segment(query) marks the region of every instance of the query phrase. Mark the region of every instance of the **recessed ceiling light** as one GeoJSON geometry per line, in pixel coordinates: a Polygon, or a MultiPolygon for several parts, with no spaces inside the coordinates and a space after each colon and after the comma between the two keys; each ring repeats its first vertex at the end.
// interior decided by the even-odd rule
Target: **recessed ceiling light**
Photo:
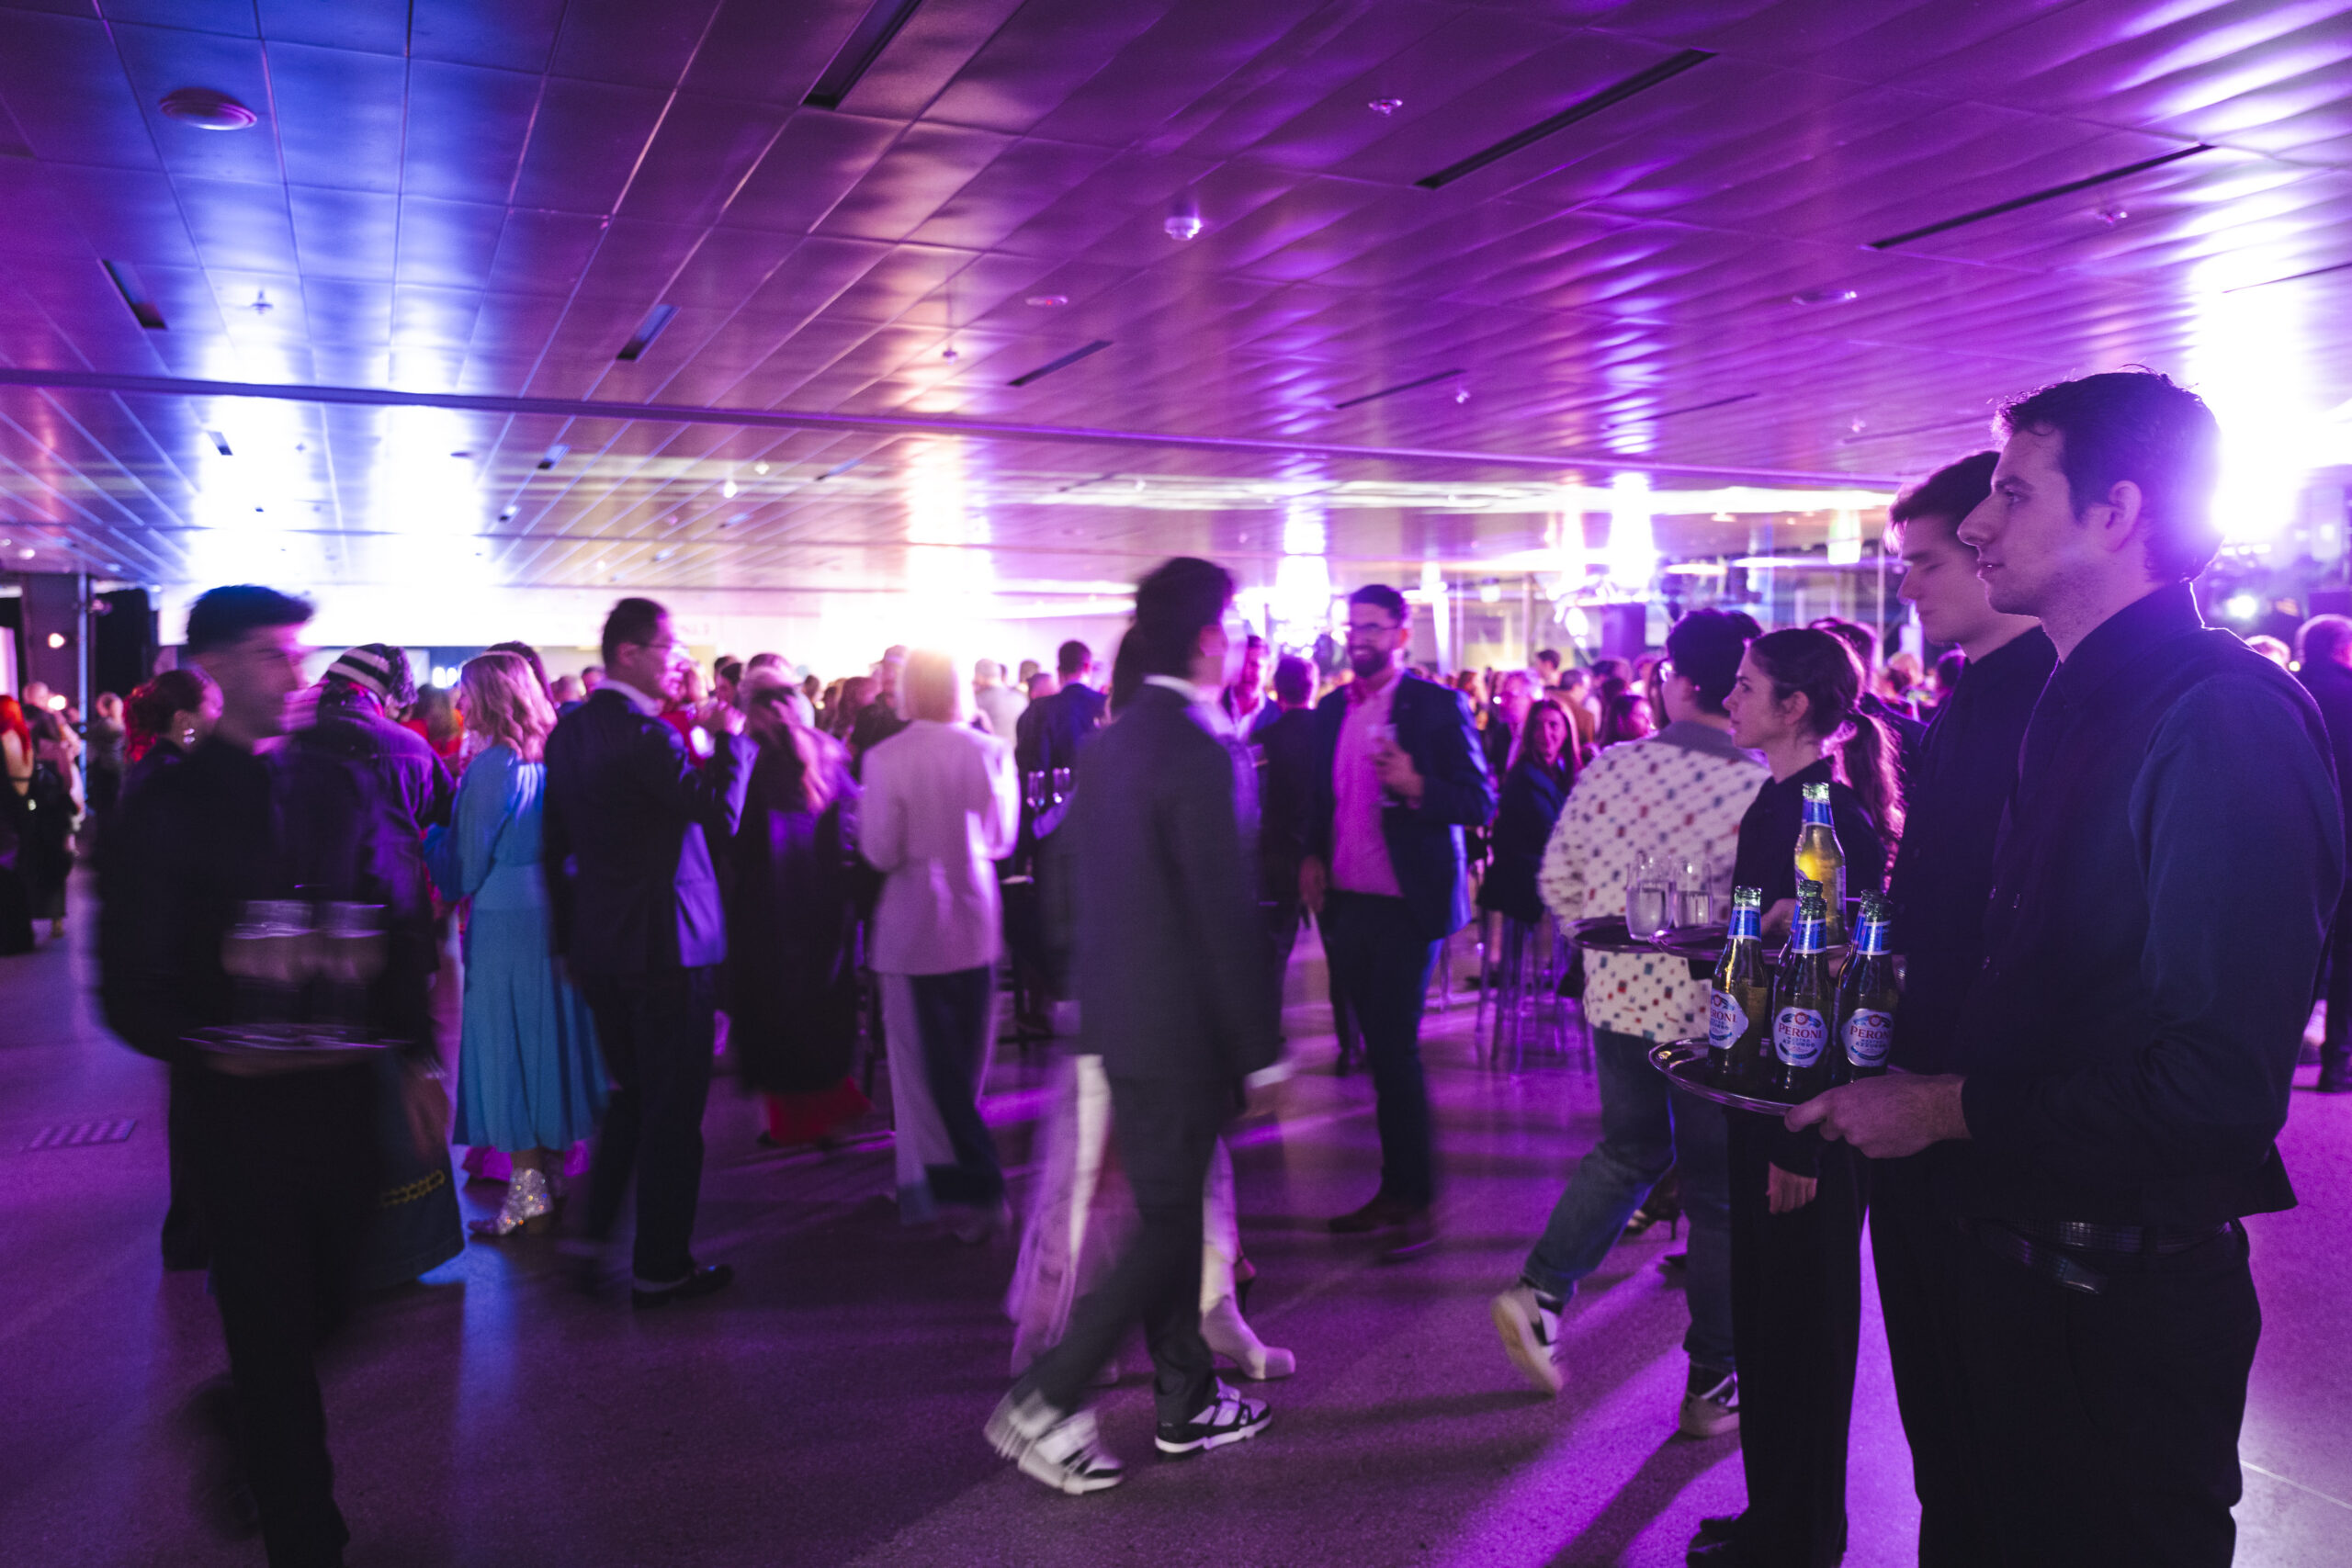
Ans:
{"type": "Polygon", "coordinates": [[[721,496],[728,499],[733,499],[739,492],[739,487],[735,479],[730,477],[724,480],[720,488],[721,496]]]}
{"type": "Polygon", "coordinates": [[[541,471],[553,469],[570,452],[568,445],[558,443],[548,446],[536,466],[541,471]]]}
{"type": "Polygon", "coordinates": [[[771,466],[767,461],[763,460],[753,464],[753,470],[756,474],[764,475],[770,471],[771,466]]]}
{"type": "Polygon", "coordinates": [[[18,551],[20,558],[28,559],[34,558],[38,552],[33,547],[26,547],[18,551]]]}
{"type": "Polygon", "coordinates": [[[678,313],[678,306],[661,302],[651,307],[629,338],[616,354],[616,359],[625,362],[636,362],[674,320],[678,313]]]}
{"type": "Polygon", "coordinates": [[[1057,308],[1066,306],[1070,302],[1067,295],[1056,293],[1032,295],[1024,301],[1030,306],[1039,308],[1057,308]]]}
{"type": "Polygon", "coordinates": [[[1826,286],[1798,292],[1789,297],[1792,303],[1807,306],[1849,302],[1859,298],[1858,290],[1841,286],[1826,286]]]}
{"type": "Polygon", "coordinates": [[[164,116],[200,129],[215,130],[235,130],[249,128],[257,122],[257,114],[233,97],[210,88],[190,87],[173,91],[159,101],[158,107],[164,116]]]}

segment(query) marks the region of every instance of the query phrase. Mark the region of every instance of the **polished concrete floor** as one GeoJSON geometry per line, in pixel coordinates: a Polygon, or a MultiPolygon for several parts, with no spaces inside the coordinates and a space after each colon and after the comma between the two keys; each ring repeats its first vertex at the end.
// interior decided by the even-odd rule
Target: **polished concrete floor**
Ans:
{"type": "MultiPolygon", "coordinates": [[[[1571,1312],[1567,1390],[1556,1403],[1530,1393],[1500,1355],[1486,1313],[1597,1126],[1591,1079],[1576,1055],[1536,1054],[1517,1077],[1476,1064],[1466,994],[1427,1030],[1447,1182],[1442,1246],[1417,1262],[1385,1268],[1320,1222],[1370,1194],[1375,1155],[1368,1083],[1336,1076],[1319,1008],[1294,1009],[1302,1066],[1235,1135],[1245,1244],[1261,1271],[1251,1314],[1263,1337],[1298,1352],[1298,1376],[1268,1387],[1275,1420],[1260,1440],[1189,1463],[1154,1464],[1141,1354],[1103,1404],[1106,1433],[1133,1472],[1124,1489],[1083,1500],[1051,1495],[991,1457],[978,1427],[1005,1382],[1007,1244],[970,1249],[896,1224],[886,1145],[820,1156],[760,1150],[750,1107],[728,1089],[714,1094],[700,1251],[739,1268],[739,1286],[711,1301],[649,1315],[566,1290],[548,1241],[476,1246],[423,1283],[379,1302],[331,1367],[327,1399],[355,1565],[985,1564],[1677,1564],[1697,1519],[1741,1503],[1737,1438],[1692,1443],[1673,1435],[1685,1314],[1662,1237],[1623,1244],[1571,1312]]],[[[94,1021],[86,902],[67,942],[0,964],[0,1562],[31,1564],[259,1564],[258,1544],[221,1545],[197,1532],[171,1413],[223,1359],[201,1278],[161,1272],[155,1241],[164,1190],[161,1070],[115,1043],[94,1021]],[[31,1149],[44,1127],[130,1117],[137,1127],[119,1143],[31,1149]]],[[[2281,1568],[2352,1561],[2352,1100],[2299,1092],[2284,1145],[2304,1206],[2255,1222],[2256,1265],[2267,1320],[2245,1428],[2240,1562],[2281,1568]]],[[[1917,1513],[1872,1301],[1854,1415],[1849,1564],[1907,1564],[1917,1513]]],[[[1026,1165],[1046,1069],[1006,1053],[989,1106],[1012,1167],[1026,1165]]],[[[469,1213],[490,1212],[503,1190],[479,1182],[465,1191],[469,1213]]]]}

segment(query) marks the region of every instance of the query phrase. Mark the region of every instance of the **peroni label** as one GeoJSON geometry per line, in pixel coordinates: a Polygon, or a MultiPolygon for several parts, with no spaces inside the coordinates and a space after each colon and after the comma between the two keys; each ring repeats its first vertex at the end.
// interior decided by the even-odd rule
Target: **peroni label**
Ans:
{"type": "Polygon", "coordinates": [[[1858,1009],[1846,1021],[1843,1032],[1843,1045],[1849,1063],[1859,1068],[1875,1068],[1884,1064],[1891,1044],[1893,1015],[1882,1010],[1858,1009]]]}
{"type": "Polygon", "coordinates": [[[1818,1010],[1792,1007],[1781,1009],[1774,1019],[1773,1043],[1776,1055],[1785,1065],[1798,1068],[1811,1067],[1819,1060],[1828,1042],[1829,1029],[1824,1015],[1818,1010]]]}
{"type": "Polygon", "coordinates": [[[1713,988],[1711,995],[1708,1025],[1710,1050],[1720,1052],[1730,1051],[1746,1030],[1747,1021],[1745,1010],[1736,998],[1721,988],[1713,988]]]}

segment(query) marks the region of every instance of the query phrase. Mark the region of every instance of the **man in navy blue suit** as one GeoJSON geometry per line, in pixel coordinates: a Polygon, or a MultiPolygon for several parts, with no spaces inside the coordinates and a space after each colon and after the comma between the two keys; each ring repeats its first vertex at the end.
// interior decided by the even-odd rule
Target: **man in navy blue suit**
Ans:
{"type": "Polygon", "coordinates": [[[676,728],[660,716],[681,652],[665,609],[653,601],[630,597],[616,604],[602,631],[606,679],[585,702],[560,720],[547,741],[543,860],[549,888],[556,946],[594,1012],[604,1056],[615,1084],[591,1173],[586,1240],[601,1249],[633,1178],[638,1192],[632,1304],[650,1308],[709,1293],[732,1280],[731,1268],[697,1265],[690,1252],[704,1155],[701,1127],[713,1061],[717,975],[727,954],[725,925],[710,840],[732,837],[749,770],[739,767],[735,737],[722,736],[708,764],[698,764],[676,728]]]}
{"type": "Polygon", "coordinates": [[[1435,1241],[1431,1120],[1418,1038],[1429,976],[1440,944],[1469,921],[1462,829],[1488,821],[1496,799],[1465,701],[1448,688],[1410,675],[1404,656],[1409,641],[1409,615],[1401,593],[1375,583],[1350,596],[1347,651],[1354,679],[1316,708],[1319,754],[1307,855],[1301,864],[1301,898],[1318,917],[1333,983],[1347,998],[1361,1028],[1375,1088],[1383,1163],[1380,1190],[1367,1204],[1330,1222],[1338,1233],[1394,1232],[1385,1255],[1394,1260],[1421,1252],[1435,1241]]]}

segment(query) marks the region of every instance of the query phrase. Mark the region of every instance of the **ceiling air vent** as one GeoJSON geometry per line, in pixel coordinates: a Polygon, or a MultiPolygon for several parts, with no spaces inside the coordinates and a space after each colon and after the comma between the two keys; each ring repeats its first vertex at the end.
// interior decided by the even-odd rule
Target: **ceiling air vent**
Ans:
{"type": "Polygon", "coordinates": [[[678,315],[677,306],[664,303],[652,306],[630,337],[615,356],[621,362],[637,361],[678,315]]]}
{"type": "Polygon", "coordinates": [[[1714,57],[1714,51],[1690,49],[1588,96],[1544,120],[1416,182],[1421,188],[1439,189],[1617,104],[1660,85],[1714,57]]]}
{"type": "Polygon", "coordinates": [[[1868,243],[1868,248],[1883,251],[1983,221],[2012,211],[2135,175],[2213,149],[2201,143],[2002,202],[1868,243]]]}
{"type": "Polygon", "coordinates": [[[150,330],[166,330],[166,321],[133,267],[125,263],[103,260],[102,265],[141,326],[150,330]]]}
{"type": "Polygon", "coordinates": [[[1426,386],[1460,377],[1467,373],[1465,368],[1458,367],[1440,372],[1332,404],[1334,411],[1343,410],[1426,386]]]}
{"type": "Polygon", "coordinates": [[[1092,355],[1112,346],[1111,340],[1095,340],[1007,382],[1011,388],[1023,388],[1092,355]]]}
{"type": "Polygon", "coordinates": [[[836,110],[921,6],[922,0],[875,0],[803,101],[807,106],[836,110]]]}

